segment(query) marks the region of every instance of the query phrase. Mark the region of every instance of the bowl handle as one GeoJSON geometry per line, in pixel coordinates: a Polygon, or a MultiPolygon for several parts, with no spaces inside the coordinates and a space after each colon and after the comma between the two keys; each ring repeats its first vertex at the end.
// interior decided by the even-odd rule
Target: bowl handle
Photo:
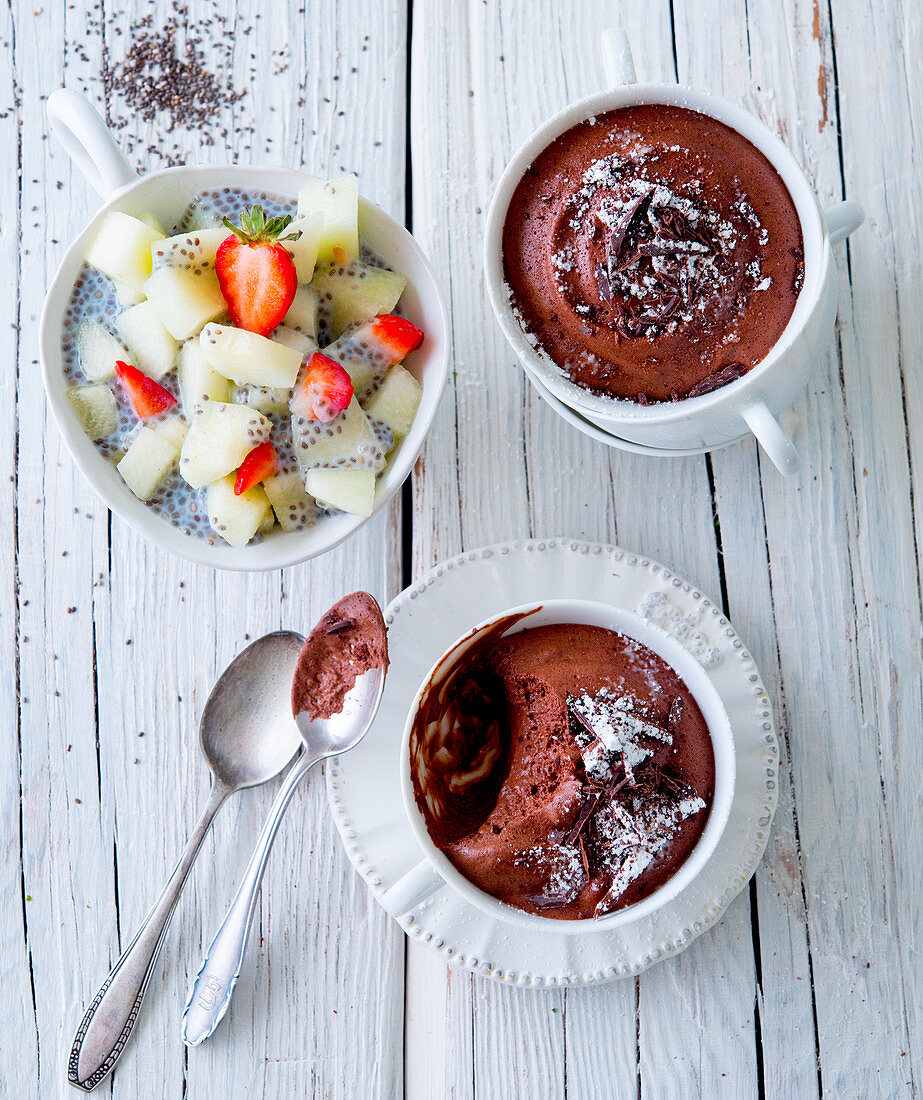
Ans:
{"type": "Polygon", "coordinates": [[[767,455],[782,474],[788,476],[795,474],[800,469],[801,463],[800,456],[790,438],[775,416],[763,402],[756,402],[742,410],[741,415],[767,455]]]}
{"type": "Polygon", "coordinates": [[[49,96],[46,107],[47,115],[56,136],[72,160],[102,199],[107,200],[117,191],[135,179],[137,175],[98,113],[85,97],[71,90],[59,89],[49,96]]]}
{"type": "Polygon", "coordinates": [[[381,901],[384,908],[392,916],[399,917],[408,913],[423,901],[445,885],[445,881],[427,859],[423,859],[406,873],[383,894],[381,901]]]}
{"type": "Polygon", "coordinates": [[[827,208],[823,213],[823,218],[830,241],[836,243],[852,233],[863,223],[865,217],[863,208],[859,203],[852,201],[844,201],[827,208]]]}
{"type": "Polygon", "coordinates": [[[600,40],[602,71],[608,86],[638,83],[629,39],[623,27],[620,25],[616,27],[608,27],[603,30],[600,40]]]}

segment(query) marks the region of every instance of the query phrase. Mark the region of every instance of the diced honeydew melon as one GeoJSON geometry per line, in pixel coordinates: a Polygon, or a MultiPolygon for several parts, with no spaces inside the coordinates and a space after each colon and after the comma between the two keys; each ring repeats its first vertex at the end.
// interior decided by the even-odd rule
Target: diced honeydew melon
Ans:
{"type": "Polygon", "coordinates": [[[176,267],[197,272],[214,269],[216,253],[219,246],[226,238],[232,235],[228,229],[220,225],[215,227],[202,229],[192,232],[187,231],[154,242],[151,247],[154,272],[164,266],[176,267]]]}
{"type": "Polygon", "coordinates": [[[397,364],[389,369],[377,391],[366,401],[364,408],[367,414],[387,424],[393,434],[395,441],[401,440],[410,432],[422,395],[422,387],[419,381],[401,365],[397,364]]]}
{"type": "Polygon", "coordinates": [[[188,431],[188,426],[180,416],[170,416],[152,428],[159,436],[167,441],[173,446],[176,458],[178,458],[184,441],[188,431]]]}
{"type": "Polygon", "coordinates": [[[198,339],[193,339],[183,343],[178,356],[178,377],[183,406],[187,417],[191,417],[195,407],[208,400],[227,402],[230,398],[230,385],[227,379],[213,368],[205,356],[198,339]]]}
{"type": "Polygon", "coordinates": [[[302,474],[292,472],[273,476],[264,480],[262,485],[269,498],[276,517],[283,530],[290,531],[301,529],[314,517],[316,509],[314,502],[305,490],[302,474]]]}
{"type": "Polygon", "coordinates": [[[182,232],[189,233],[204,229],[214,228],[222,225],[223,216],[218,210],[205,206],[201,200],[196,200],[189,208],[181,223],[182,232]]]}
{"type": "Polygon", "coordinates": [[[294,298],[285,317],[285,327],[299,331],[309,338],[316,339],[317,331],[318,303],[318,296],[313,287],[301,285],[297,287],[294,298]]]}
{"type": "Polygon", "coordinates": [[[143,290],[165,328],[176,340],[184,340],[198,334],[205,324],[223,314],[226,309],[226,303],[220,290],[216,274],[211,270],[197,272],[176,267],[161,267],[143,284],[143,290]]]}
{"type": "Polygon", "coordinates": [[[384,467],[386,447],[381,443],[359,404],[354,397],[345,409],[329,423],[299,415],[293,409],[291,422],[296,458],[303,471],[318,467],[367,468],[376,473],[384,467]]]}
{"type": "Polygon", "coordinates": [[[344,250],[347,259],[359,258],[358,227],[358,191],[357,180],[354,175],[347,175],[335,180],[312,180],[299,191],[298,209],[299,215],[324,214],[324,224],[318,247],[317,262],[335,260],[334,248],[344,250]]]}
{"type": "Polygon", "coordinates": [[[324,226],[324,217],[322,212],[294,219],[284,232],[283,236],[297,232],[301,235],[295,240],[282,240],[282,245],[292,256],[298,283],[304,284],[312,281],[317,260],[317,255],[324,226]]]}
{"type": "Polygon", "coordinates": [[[142,292],[131,287],[124,283],[117,280],[113,280],[117,300],[119,304],[126,309],[143,301],[145,296],[142,292]]]}
{"type": "Polygon", "coordinates": [[[271,421],[249,407],[224,402],[208,401],[195,409],[181,452],[180,471],[185,480],[195,488],[208,484],[237,469],[250,450],[269,439],[272,427],[271,421]]]}
{"type": "Polygon", "coordinates": [[[239,385],[250,383],[262,386],[289,388],[293,386],[302,362],[301,352],[243,329],[211,323],[205,326],[200,336],[200,344],[207,360],[219,372],[239,385]]]}
{"type": "Polygon", "coordinates": [[[105,383],[95,383],[90,385],[72,387],[67,390],[67,396],[85,431],[92,440],[106,439],[117,430],[119,420],[116,400],[110,388],[105,383]]]}
{"type": "Polygon", "coordinates": [[[115,361],[126,361],[130,359],[129,354],[111,332],[97,321],[85,320],[77,328],[75,340],[80,365],[87,378],[95,382],[105,381],[115,376],[115,361]]]}
{"type": "Polygon", "coordinates": [[[232,546],[238,548],[246,546],[260,528],[270,511],[269,499],[261,486],[257,485],[238,496],[234,493],[236,475],[230,474],[209,484],[207,492],[207,510],[210,524],[217,534],[232,546]]]}
{"type": "Polygon", "coordinates": [[[310,470],[306,473],[306,489],[317,501],[329,507],[360,516],[370,516],[373,510],[376,486],[376,476],[373,471],[362,469],[331,469],[319,468],[310,470]]]}
{"type": "Polygon", "coordinates": [[[231,389],[230,400],[238,404],[244,405],[265,414],[287,415],[289,411],[289,404],[292,390],[285,388],[264,387],[247,384],[231,389]]]}
{"type": "Polygon", "coordinates": [[[266,512],[266,514],[258,529],[259,534],[266,534],[272,531],[276,524],[276,518],[273,510],[270,506],[266,512]]]}
{"type": "Polygon", "coordinates": [[[390,313],[398,303],[407,281],[402,274],[354,261],[346,264],[331,263],[318,266],[312,284],[319,294],[319,319],[325,323],[329,338],[334,339],[352,323],[369,319],[381,313],[390,313]]]}
{"type": "Polygon", "coordinates": [[[130,308],[120,315],[117,320],[118,329],[131,355],[131,362],[142,372],[155,379],[159,379],[174,366],[179,344],[162,323],[158,311],[150,301],[144,301],[130,308]]]}
{"type": "Polygon", "coordinates": [[[142,426],[130,445],[128,450],[116,467],[128,486],[139,499],[145,501],[150,499],[176,462],[177,450],[172,441],[155,430],[142,426]]]}
{"type": "Polygon", "coordinates": [[[86,263],[113,279],[125,284],[135,290],[140,290],[142,284],[151,275],[151,244],[163,236],[163,232],[155,229],[138,219],[118,211],[112,211],[106,218],[86,255],[86,263]]]}
{"type": "Polygon", "coordinates": [[[281,324],[273,331],[272,340],[299,351],[303,357],[309,356],[318,350],[318,345],[313,338],[298,330],[281,324]]]}
{"type": "Polygon", "coordinates": [[[150,213],[144,213],[139,216],[139,220],[157,232],[159,237],[165,237],[165,230],[161,222],[150,213]]]}

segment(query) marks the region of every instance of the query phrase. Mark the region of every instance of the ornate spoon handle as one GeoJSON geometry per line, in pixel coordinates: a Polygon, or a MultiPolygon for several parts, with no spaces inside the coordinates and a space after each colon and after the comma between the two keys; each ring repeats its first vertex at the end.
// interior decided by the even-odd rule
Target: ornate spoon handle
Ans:
{"type": "Polygon", "coordinates": [[[189,1046],[196,1046],[211,1035],[227,1011],[240,972],[263,874],[279,823],[299,783],[320,757],[309,758],[303,751],[288,773],[277,794],[237,892],[205,956],[202,966],[190,992],[183,1018],[183,1040],[189,1046]]]}
{"type": "Polygon", "coordinates": [[[112,1069],[120,1056],[134,1028],[142,1001],[174,910],[189,872],[214,816],[231,791],[223,785],[214,784],[207,805],[176,866],[146,920],[121,956],[86,1012],[75,1036],[68,1062],[68,1082],[87,1092],[92,1091],[112,1069]]]}

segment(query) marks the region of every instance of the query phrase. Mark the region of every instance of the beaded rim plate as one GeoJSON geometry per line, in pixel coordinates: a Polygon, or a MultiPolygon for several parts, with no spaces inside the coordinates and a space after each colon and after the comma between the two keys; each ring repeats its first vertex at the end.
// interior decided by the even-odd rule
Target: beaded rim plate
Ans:
{"type": "Polygon", "coordinates": [[[656,561],[609,546],[556,538],[510,542],[462,554],[437,566],[392,601],[386,612],[392,661],[379,714],[366,739],[350,753],[327,763],[326,783],[333,816],[350,859],[377,899],[422,857],[407,821],[400,792],[398,752],[409,707],[424,676],[443,651],[476,623],[515,605],[556,598],[590,599],[626,608],[654,622],[684,645],[705,669],[727,709],[734,738],[737,770],[734,797],[726,829],[713,855],[686,889],[648,917],[605,932],[566,936],[550,932],[528,933],[489,917],[446,885],[399,922],[409,936],[430,946],[447,962],[515,986],[588,986],[640,973],[655,962],[678,953],[716,921],[752,876],[765,850],[777,798],[778,747],[769,699],[752,657],[721,610],[692,585],[656,561]]]}

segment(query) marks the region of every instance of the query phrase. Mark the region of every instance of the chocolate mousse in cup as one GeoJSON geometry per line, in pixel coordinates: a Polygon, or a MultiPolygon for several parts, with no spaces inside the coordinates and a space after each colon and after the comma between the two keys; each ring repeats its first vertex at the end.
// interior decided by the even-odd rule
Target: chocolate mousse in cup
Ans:
{"type": "Polygon", "coordinates": [[[799,456],[776,416],[796,397],[829,344],[836,316],[837,286],[831,246],[862,223],[862,208],[846,201],[823,212],[801,169],[784,145],[755,117],[723,99],[684,86],[637,83],[625,33],[611,30],[603,34],[603,60],[610,89],[574,103],[541,126],[516,153],[499,182],[488,216],[485,262],[488,291],[499,322],[527,373],[555,398],[615,438],[661,451],[711,450],[753,433],[782,473],[796,472],[799,456]]]}
{"type": "Polygon", "coordinates": [[[425,679],[410,712],[401,749],[401,777],[405,809],[423,859],[383,896],[385,907],[395,915],[407,914],[436,890],[449,887],[490,916],[518,927],[569,934],[598,931],[635,922],[672,900],[696,878],[716,848],[729,816],[735,776],[733,740],[726,712],[706,672],[678,641],[629,611],[590,601],[556,600],[507,610],[474,628],[442,656],[425,679]]]}

